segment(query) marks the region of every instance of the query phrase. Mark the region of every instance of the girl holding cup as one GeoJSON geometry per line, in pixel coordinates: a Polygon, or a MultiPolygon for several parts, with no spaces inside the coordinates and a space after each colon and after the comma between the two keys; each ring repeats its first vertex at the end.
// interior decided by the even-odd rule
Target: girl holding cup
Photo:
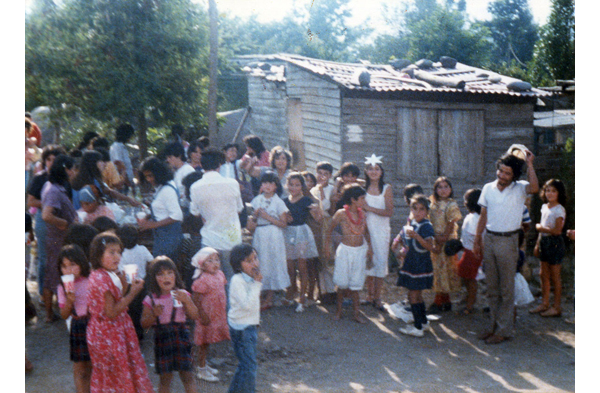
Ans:
{"type": "Polygon", "coordinates": [[[91,392],[114,391],[125,393],[154,393],[153,388],[148,376],[146,365],[142,356],[133,323],[127,312],[127,308],[144,286],[144,281],[137,279],[131,284],[126,283],[124,276],[118,272],[122,249],[122,243],[114,233],[104,232],[96,236],[91,244],[90,259],[93,270],[90,275],[89,288],[89,305],[90,319],[87,331],[87,342],[93,366],[90,386],[91,392]]]}
{"type": "Polygon", "coordinates": [[[189,329],[186,323],[186,316],[191,319],[198,319],[198,310],[189,293],[183,289],[184,285],[175,265],[171,259],[165,256],[159,256],[152,261],[147,277],[149,295],[144,300],[141,324],[144,329],[154,326],[155,332],[155,363],[156,371],[160,376],[160,383],[159,392],[169,392],[174,370],[178,371],[186,393],[197,392],[192,371],[192,344],[189,329]]]}
{"type": "Polygon", "coordinates": [[[77,393],[89,392],[92,367],[86,339],[86,332],[89,319],[88,306],[88,277],[90,273],[89,263],[83,250],[78,245],[67,245],[62,248],[59,255],[59,268],[62,275],[62,285],[59,285],[57,294],[61,317],[65,319],[71,318],[69,333],[70,337],[70,358],[73,363],[73,375],[77,393]]]}

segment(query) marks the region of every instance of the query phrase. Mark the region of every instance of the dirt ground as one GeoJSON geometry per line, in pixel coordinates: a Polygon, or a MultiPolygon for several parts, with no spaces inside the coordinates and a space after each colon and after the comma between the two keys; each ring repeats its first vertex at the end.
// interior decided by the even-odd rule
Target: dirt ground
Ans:
{"type": "MultiPolygon", "coordinates": [[[[575,392],[575,332],[573,295],[565,296],[562,318],[545,318],[529,314],[526,307],[518,310],[516,337],[499,345],[488,346],[476,338],[489,316],[481,310],[486,304],[478,302],[478,312],[469,316],[459,314],[461,293],[454,298],[454,311],[442,313],[439,320],[432,323],[433,331],[420,338],[404,336],[397,329],[405,324],[385,312],[380,312],[367,304],[360,308],[369,321],[363,326],[351,320],[351,308],[346,306],[342,320],[333,321],[334,306],[311,305],[304,313],[295,313],[292,307],[275,307],[262,313],[259,334],[257,391],[262,392],[345,392],[517,392],[575,392]]],[[[46,323],[41,319],[26,328],[26,347],[28,356],[34,365],[34,371],[25,376],[26,391],[30,393],[62,393],[75,392],[68,352],[68,335],[64,322],[46,323]]],[[[229,341],[211,346],[211,361],[221,371],[219,383],[199,382],[199,392],[226,392],[237,363],[229,341]]],[[[158,378],[153,369],[153,347],[151,334],[144,339],[141,346],[154,386],[158,388],[158,378]]],[[[394,275],[386,277],[384,301],[392,303],[405,298],[405,291],[394,286],[394,275]]],[[[184,392],[181,382],[175,378],[172,392],[184,392]]],[[[431,303],[431,293],[425,293],[426,303],[431,303]]],[[[38,305],[39,315],[43,317],[43,310],[38,305]]],[[[32,290],[36,284],[29,283],[32,290]]]]}

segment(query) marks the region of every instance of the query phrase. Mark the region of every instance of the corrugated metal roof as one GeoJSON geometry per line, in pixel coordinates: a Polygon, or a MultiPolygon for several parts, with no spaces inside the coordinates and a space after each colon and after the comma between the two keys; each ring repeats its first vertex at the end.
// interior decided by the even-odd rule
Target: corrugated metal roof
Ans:
{"type": "MultiPolygon", "coordinates": [[[[265,62],[289,63],[329,80],[349,90],[386,92],[405,91],[491,94],[530,97],[548,96],[552,94],[535,88],[525,91],[517,91],[509,89],[507,85],[520,80],[482,69],[459,63],[453,68],[445,68],[439,63],[433,63],[432,67],[424,70],[429,76],[440,77],[452,81],[464,81],[465,85],[464,89],[439,85],[434,85],[412,77],[408,74],[396,69],[390,65],[378,65],[354,63],[340,63],[287,54],[244,56],[247,59],[259,59],[265,62]],[[358,79],[359,74],[366,70],[370,75],[370,83],[362,86],[358,79]]],[[[281,82],[285,82],[285,69],[280,65],[273,65],[270,70],[260,69],[257,63],[248,65],[243,69],[251,75],[261,77],[269,80],[281,82]]]]}

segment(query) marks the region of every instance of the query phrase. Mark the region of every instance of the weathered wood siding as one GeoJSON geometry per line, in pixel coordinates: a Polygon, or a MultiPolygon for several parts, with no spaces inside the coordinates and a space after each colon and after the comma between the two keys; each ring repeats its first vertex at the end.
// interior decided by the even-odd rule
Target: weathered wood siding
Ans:
{"type": "Polygon", "coordinates": [[[342,162],[353,161],[362,168],[365,157],[374,153],[383,157],[386,181],[393,185],[395,213],[392,219],[393,230],[399,229],[408,215],[408,208],[402,196],[402,190],[408,183],[419,183],[427,195],[431,195],[433,183],[438,176],[445,175],[451,180],[455,197],[462,209],[462,197],[467,189],[482,186],[495,178],[495,162],[514,142],[532,146],[533,139],[533,104],[480,104],[344,98],[342,110],[342,162]]]}
{"type": "Polygon", "coordinates": [[[248,76],[248,95],[249,105],[252,109],[251,113],[248,120],[247,131],[260,137],[268,150],[278,145],[288,148],[288,138],[286,114],[286,97],[285,84],[270,81],[254,76],[248,76]]]}
{"type": "Polygon", "coordinates": [[[342,149],[340,141],[341,129],[341,110],[340,91],[337,85],[316,76],[293,65],[287,65],[286,74],[287,94],[289,98],[300,100],[302,116],[302,123],[304,142],[303,150],[305,155],[304,159],[307,169],[313,172],[318,161],[329,161],[337,171],[341,165],[342,149]]]}

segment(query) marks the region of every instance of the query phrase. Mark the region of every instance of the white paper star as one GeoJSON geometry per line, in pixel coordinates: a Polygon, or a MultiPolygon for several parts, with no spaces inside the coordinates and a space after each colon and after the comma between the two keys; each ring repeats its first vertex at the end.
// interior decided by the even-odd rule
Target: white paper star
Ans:
{"type": "Polygon", "coordinates": [[[373,154],[369,157],[365,157],[366,161],[365,162],[366,165],[369,165],[382,164],[381,158],[382,160],[383,156],[377,156],[374,154],[373,154]]]}

